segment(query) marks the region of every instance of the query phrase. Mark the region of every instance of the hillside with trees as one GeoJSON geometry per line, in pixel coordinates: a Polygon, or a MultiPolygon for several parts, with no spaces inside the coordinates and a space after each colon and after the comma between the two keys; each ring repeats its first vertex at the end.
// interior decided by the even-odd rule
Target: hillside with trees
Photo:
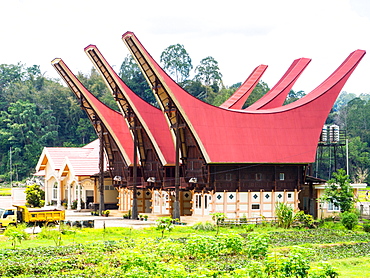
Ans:
{"type": "MultiPolygon", "coordinates": [[[[35,65],[28,67],[22,64],[0,64],[0,181],[9,181],[11,174],[13,181],[22,181],[33,173],[38,159],[43,147],[83,146],[97,137],[91,124],[79,105],[78,101],[61,80],[48,78],[43,75],[39,66],[35,65]]],[[[193,62],[183,45],[177,44],[170,46],[164,50],[160,58],[161,64],[171,77],[193,96],[208,103],[218,106],[231,96],[244,80],[230,86],[225,85],[222,80],[222,74],[217,61],[214,57],[209,56],[203,59],[193,68],[193,62]]],[[[370,150],[370,95],[359,95],[342,92],[335,104],[331,113],[327,120],[327,124],[338,124],[341,129],[346,131],[349,144],[350,177],[354,181],[369,181],[370,160],[369,156],[370,150]]],[[[126,56],[123,61],[119,73],[124,82],[136,93],[148,102],[157,106],[156,100],[139,68],[131,56],[126,56]]],[[[102,101],[113,109],[119,110],[104,81],[95,69],[91,69],[90,73],[86,74],[78,73],[77,77],[84,84],[86,88],[102,101]]],[[[270,88],[265,82],[260,81],[247,101],[245,107],[250,105],[265,94],[270,88]]],[[[324,153],[328,157],[315,167],[319,169],[318,173],[320,178],[330,178],[329,172],[333,170],[330,160],[330,154],[324,153]]],[[[292,90],[288,96],[285,104],[292,102],[304,96],[305,92],[292,90]]],[[[344,162],[339,162],[338,167],[345,168],[344,162]]],[[[343,153],[337,153],[342,158],[338,161],[343,161],[343,153]]]]}

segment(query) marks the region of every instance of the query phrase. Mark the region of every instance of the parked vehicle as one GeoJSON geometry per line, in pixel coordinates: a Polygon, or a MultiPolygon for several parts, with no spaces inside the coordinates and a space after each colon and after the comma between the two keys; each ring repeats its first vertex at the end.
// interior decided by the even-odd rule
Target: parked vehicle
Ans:
{"type": "Polygon", "coordinates": [[[14,206],[11,208],[5,208],[7,209],[0,208],[0,228],[5,228],[10,225],[15,225],[18,223],[31,223],[37,225],[52,223],[58,223],[65,219],[65,211],[61,210],[53,209],[55,210],[37,209],[35,208],[31,209],[24,206],[14,206]]]}

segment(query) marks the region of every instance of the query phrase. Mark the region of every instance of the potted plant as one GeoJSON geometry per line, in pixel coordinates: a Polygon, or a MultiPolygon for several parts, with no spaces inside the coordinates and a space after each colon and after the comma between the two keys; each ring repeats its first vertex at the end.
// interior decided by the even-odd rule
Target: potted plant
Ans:
{"type": "Polygon", "coordinates": [[[129,219],[129,214],[127,213],[125,214],[123,214],[123,218],[125,219],[129,219]]]}
{"type": "Polygon", "coordinates": [[[142,222],[143,220],[143,215],[139,215],[139,218],[142,222]]]}
{"type": "Polygon", "coordinates": [[[144,221],[147,221],[148,219],[148,215],[144,215],[144,221]]]}
{"type": "Polygon", "coordinates": [[[106,217],[108,217],[110,213],[110,210],[106,210],[102,212],[102,216],[103,215],[106,217]]]}

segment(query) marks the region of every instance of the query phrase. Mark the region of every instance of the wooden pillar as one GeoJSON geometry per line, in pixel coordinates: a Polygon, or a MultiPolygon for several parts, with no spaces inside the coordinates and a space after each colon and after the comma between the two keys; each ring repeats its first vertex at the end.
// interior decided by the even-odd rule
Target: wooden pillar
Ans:
{"type": "Polygon", "coordinates": [[[137,195],[137,149],[138,145],[137,140],[138,140],[137,133],[136,116],[134,119],[133,133],[134,135],[134,145],[133,164],[133,185],[132,212],[132,219],[137,219],[138,217],[137,195]]]}
{"type": "Polygon", "coordinates": [[[179,113],[180,112],[176,111],[176,126],[175,131],[176,141],[175,145],[176,153],[175,176],[175,200],[173,204],[173,218],[176,219],[180,219],[180,206],[179,202],[180,200],[179,196],[180,190],[179,191],[180,185],[180,170],[179,166],[180,152],[180,144],[179,123],[179,113]]]}

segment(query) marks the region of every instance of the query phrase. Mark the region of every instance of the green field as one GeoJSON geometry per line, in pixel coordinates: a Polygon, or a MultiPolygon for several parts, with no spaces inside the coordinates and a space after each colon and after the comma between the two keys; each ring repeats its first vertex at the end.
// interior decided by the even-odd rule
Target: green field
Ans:
{"type": "Polygon", "coordinates": [[[11,196],[11,188],[0,188],[0,196],[11,196]]]}
{"type": "MultiPolygon", "coordinates": [[[[266,226],[221,227],[217,236],[217,230],[196,230],[191,227],[176,226],[170,231],[165,230],[162,238],[162,232],[154,227],[143,229],[124,228],[84,229],[65,227],[61,229],[44,229],[39,235],[31,235],[28,240],[17,241],[17,237],[0,236],[0,256],[2,260],[0,267],[0,277],[317,277],[331,277],[327,276],[318,276],[318,272],[326,270],[329,274],[332,268],[341,277],[370,277],[370,233],[363,232],[360,226],[354,231],[347,231],[339,223],[332,229],[325,228],[309,229],[284,229],[266,226]]],[[[214,225],[206,225],[204,229],[211,229],[214,225]]]]}

